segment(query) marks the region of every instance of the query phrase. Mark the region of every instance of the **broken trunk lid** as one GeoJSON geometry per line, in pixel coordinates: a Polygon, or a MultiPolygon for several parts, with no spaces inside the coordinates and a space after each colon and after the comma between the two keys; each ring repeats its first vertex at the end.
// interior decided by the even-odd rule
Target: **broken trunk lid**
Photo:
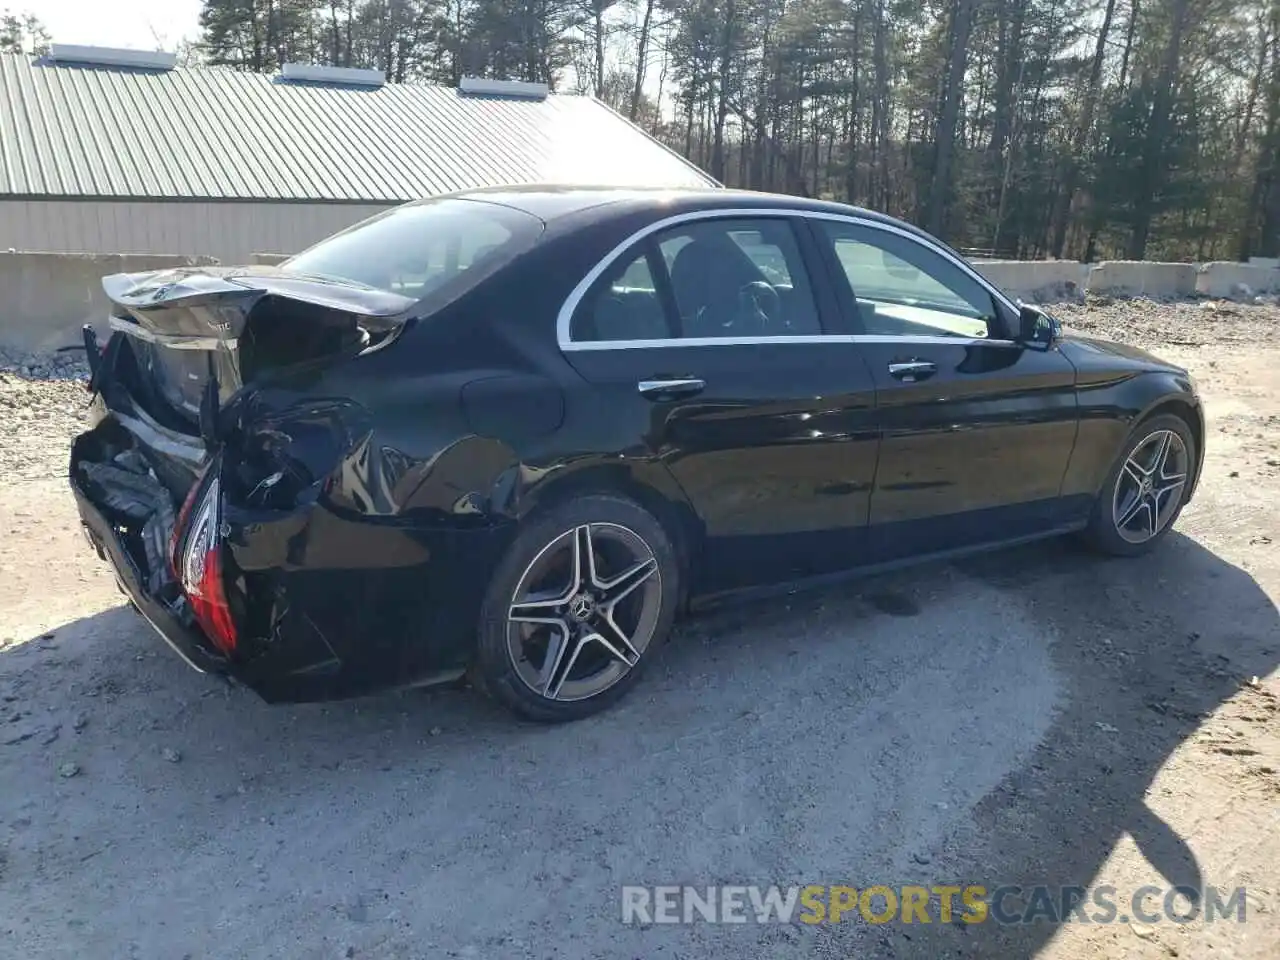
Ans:
{"type": "Polygon", "coordinates": [[[356,354],[386,341],[406,321],[413,299],[345,280],[289,273],[276,267],[193,268],[107,276],[102,285],[114,307],[110,327],[131,337],[139,370],[171,408],[193,424],[198,422],[207,384],[215,381],[223,403],[244,383],[264,373],[336,356],[356,354]]]}

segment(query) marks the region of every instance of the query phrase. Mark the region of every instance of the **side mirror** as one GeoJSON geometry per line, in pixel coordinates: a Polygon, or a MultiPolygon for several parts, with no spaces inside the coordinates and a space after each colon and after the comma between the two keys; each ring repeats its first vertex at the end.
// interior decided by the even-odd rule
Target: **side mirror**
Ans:
{"type": "Polygon", "coordinates": [[[1042,309],[1032,305],[1020,304],[1018,342],[1034,349],[1047,350],[1060,338],[1061,330],[1059,322],[1042,309]]]}

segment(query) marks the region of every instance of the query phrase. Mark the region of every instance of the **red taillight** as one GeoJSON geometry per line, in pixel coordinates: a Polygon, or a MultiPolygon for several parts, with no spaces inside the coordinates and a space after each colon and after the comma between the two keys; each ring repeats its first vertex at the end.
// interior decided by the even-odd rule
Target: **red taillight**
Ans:
{"type": "MultiPolygon", "coordinates": [[[[216,647],[228,655],[234,652],[237,642],[236,630],[224,589],[221,556],[220,511],[220,485],[215,477],[210,484],[203,501],[194,514],[182,548],[180,568],[175,571],[192,607],[193,616],[216,647]]],[[[191,512],[194,493],[188,496],[175,530],[175,543],[183,541],[182,529],[187,514],[191,512]]],[[[175,563],[177,567],[177,552],[175,548],[175,563]]]]}

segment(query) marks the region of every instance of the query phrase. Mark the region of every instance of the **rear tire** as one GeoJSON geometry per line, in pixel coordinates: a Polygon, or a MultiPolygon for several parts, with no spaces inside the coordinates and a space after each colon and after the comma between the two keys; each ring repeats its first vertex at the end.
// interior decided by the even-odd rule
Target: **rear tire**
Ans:
{"type": "Polygon", "coordinates": [[[1167,536],[1185,503],[1196,459],[1195,441],[1187,422],[1174,414],[1161,414],[1142,421],[1130,433],[1095,502],[1083,539],[1095,550],[1112,556],[1138,556],[1150,551],[1167,536]]]}
{"type": "Polygon", "coordinates": [[[485,692],[521,716],[538,721],[559,722],[579,719],[603,710],[623,697],[641,677],[645,665],[670,634],[680,594],[680,569],[671,539],[658,520],[633,501],[612,494],[590,494],[562,503],[529,521],[494,572],[482,607],[474,669],[485,692]]]}

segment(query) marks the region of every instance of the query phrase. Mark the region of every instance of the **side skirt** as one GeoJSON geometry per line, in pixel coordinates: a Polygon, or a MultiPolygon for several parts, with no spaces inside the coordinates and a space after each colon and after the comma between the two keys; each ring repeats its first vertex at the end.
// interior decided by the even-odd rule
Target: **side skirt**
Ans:
{"type": "Polygon", "coordinates": [[[881,563],[863,565],[832,573],[766,585],[735,589],[691,598],[687,605],[688,613],[698,613],[739,602],[797,593],[936,561],[956,559],[1005,549],[1075,533],[1086,528],[1088,521],[1084,519],[1019,537],[912,556],[881,563]]]}

